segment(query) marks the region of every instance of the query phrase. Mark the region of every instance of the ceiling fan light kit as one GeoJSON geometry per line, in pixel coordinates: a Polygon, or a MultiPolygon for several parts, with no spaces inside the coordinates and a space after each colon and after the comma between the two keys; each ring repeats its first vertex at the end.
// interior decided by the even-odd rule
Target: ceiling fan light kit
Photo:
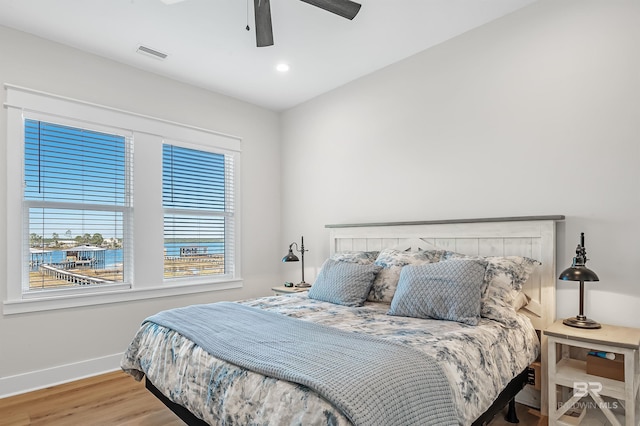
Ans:
{"type": "MultiPolygon", "coordinates": [[[[270,0],[254,0],[255,29],[256,35],[256,41],[257,47],[265,47],[274,45],[270,5],[270,0]]],[[[357,15],[362,5],[349,0],[300,0],[304,2],[351,20],[357,15]]]]}

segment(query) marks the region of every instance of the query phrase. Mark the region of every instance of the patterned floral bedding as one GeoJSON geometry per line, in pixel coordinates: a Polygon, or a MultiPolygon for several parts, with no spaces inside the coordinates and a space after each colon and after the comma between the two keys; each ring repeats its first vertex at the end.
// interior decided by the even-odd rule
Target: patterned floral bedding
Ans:
{"type": "MultiPolygon", "coordinates": [[[[539,352],[539,343],[534,329],[526,317],[517,314],[519,327],[507,328],[498,322],[482,318],[478,326],[470,326],[450,321],[429,320],[385,315],[390,305],[385,303],[369,303],[357,308],[342,306],[307,298],[305,293],[248,300],[240,303],[304,320],[368,334],[410,345],[435,357],[443,366],[451,384],[461,425],[470,424],[489,407],[508,382],[536,359],[539,352]]],[[[210,424],[348,425],[349,421],[325,400],[313,391],[303,386],[263,376],[214,358],[190,341],[173,331],[147,322],[138,331],[122,360],[122,368],[140,381],[145,374],[151,382],[167,396],[210,424]]]]}

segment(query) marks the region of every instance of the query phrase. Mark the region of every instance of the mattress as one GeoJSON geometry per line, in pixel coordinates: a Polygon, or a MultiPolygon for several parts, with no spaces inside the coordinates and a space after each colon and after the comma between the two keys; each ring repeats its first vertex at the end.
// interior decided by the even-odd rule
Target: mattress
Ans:
{"type": "MultiPolygon", "coordinates": [[[[342,329],[364,333],[410,346],[434,357],[443,368],[450,383],[460,424],[470,424],[488,408],[507,384],[537,358],[540,348],[536,333],[528,318],[518,314],[517,326],[508,328],[497,322],[483,318],[476,327],[450,321],[421,319],[386,315],[390,305],[383,303],[367,303],[361,307],[348,307],[310,299],[303,293],[284,296],[275,296],[243,301],[239,303],[289,316],[304,321],[310,321],[342,329]]],[[[140,381],[144,375],[168,398],[190,410],[193,414],[211,424],[262,424],[349,425],[349,421],[341,412],[312,390],[304,386],[260,375],[215,358],[191,341],[172,330],[150,323],[145,323],[140,328],[122,359],[122,369],[140,381]]]]}

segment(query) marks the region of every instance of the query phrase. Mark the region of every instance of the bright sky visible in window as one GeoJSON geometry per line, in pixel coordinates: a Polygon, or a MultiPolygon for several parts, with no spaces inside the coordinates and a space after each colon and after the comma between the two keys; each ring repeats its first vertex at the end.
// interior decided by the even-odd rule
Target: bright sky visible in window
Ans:
{"type": "Polygon", "coordinates": [[[126,140],[124,136],[116,135],[32,120],[25,120],[25,179],[24,194],[25,200],[55,203],[55,207],[33,207],[29,209],[30,231],[49,239],[56,233],[61,239],[71,236],[100,233],[105,238],[122,238],[122,214],[109,208],[109,206],[124,206],[126,202],[126,140]],[[77,203],[85,205],[84,209],[78,209],[77,203]]]}

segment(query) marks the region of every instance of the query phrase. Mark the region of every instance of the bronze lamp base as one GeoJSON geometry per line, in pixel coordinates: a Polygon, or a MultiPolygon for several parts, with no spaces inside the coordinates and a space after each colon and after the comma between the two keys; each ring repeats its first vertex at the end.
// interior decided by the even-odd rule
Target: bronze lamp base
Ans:
{"type": "Polygon", "coordinates": [[[601,324],[593,320],[589,319],[583,315],[577,315],[579,316],[564,319],[563,322],[565,325],[578,328],[591,329],[597,329],[601,328],[601,324]]]}

